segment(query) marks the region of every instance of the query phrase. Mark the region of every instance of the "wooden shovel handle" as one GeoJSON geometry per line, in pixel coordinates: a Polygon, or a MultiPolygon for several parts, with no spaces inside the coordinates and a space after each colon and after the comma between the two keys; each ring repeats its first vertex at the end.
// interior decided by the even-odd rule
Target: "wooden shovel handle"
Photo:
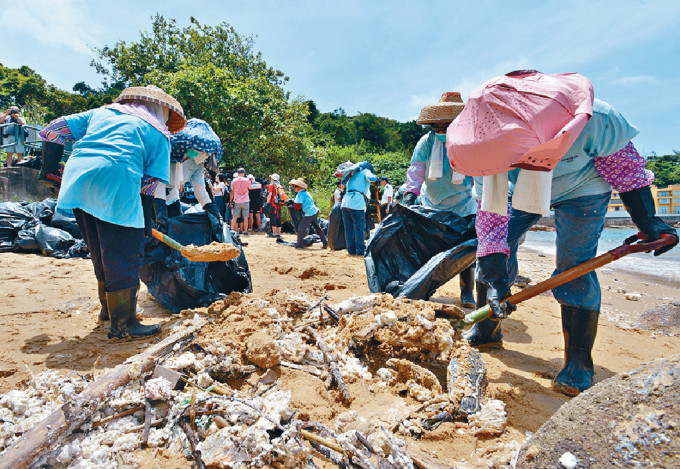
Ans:
{"type": "MultiPolygon", "coordinates": [[[[675,236],[663,234],[660,239],[653,242],[635,242],[644,239],[640,233],[625,240],[624,244],[590,260],[576,266],[506,298],[502,301],[512,305],[516,305],[531,298],[584,275],[626,255],[639,252],[649,252],[675,242],[675,236]]],[[[492,314],[490,307],[487,305],[468,314],[459,322],[459,327],[465,327],[488,317],[492,314]]]]}
{"type": "Polygon", "coordinates": [[[155,229],[152,229],[152,236],[162,242],[166,244],[172,248],[177,250],[181,252],[183,248],[183,246],[173,239],[155,229]]]}

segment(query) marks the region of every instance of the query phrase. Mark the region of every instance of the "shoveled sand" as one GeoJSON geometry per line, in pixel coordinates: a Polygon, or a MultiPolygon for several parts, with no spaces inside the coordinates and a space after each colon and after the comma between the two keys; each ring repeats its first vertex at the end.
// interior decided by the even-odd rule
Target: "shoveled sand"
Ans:
{"type": "MultiPolygon", "coordinates": [[[[0,325],[2,362],[0,366],[0,392],[6,392],[21,385],[30,375],[48,369],[79,372],[112,367],[159,339],[107,340],[105,329],[96,323],[98,308],[96,285],[90,261],[78,259],[59,260],[35,255],[0,253],[0,325]]],[[[487,467],[479,456],[491,461],[525,439],[527,432],[535,432],[568,398],[551,390],[550,382],[562,366],[563,342],[558,304],[548,292],[524,303],[504,323],[504,349],[482,353],[488,367],[490,395],[505,401],[509,427],[500,438],[479,439],[455,423],[444,423],[436,430],[425,434],[418,442],[419,447],[436,454],[448,464],[463,464],[467,467],[487,467]],[[477,457],[469,459],[474,451],[477,457]]],[[[677,288],[619,272],[615,269],[599,276],[603,286],[603,313],[594,352],[597,382],[656,358],[680,351],[680,331],[671,332],[673,336],[647,330],[621,328],[613,319],[634,323],[648,310],[680,300],[677,288]],[[631,292],[642,294],[641,301],[626,301],[624,295],[631,292]]],[[[328,295],[330,302],[339,302],[352,296],[368,294],[363,261],[346,253],[322,250],[320,246],[299,250],[277,244],[274,239],[257,234],[244,239],[250,244],[244,248],[251,270],[255,295],[286,288],[316,296],[328,295]]],[[[285,369],[280,377],[297,390],[292,400],[311,418],[333,418],[341,407],[326,408],[328,390],[303,372],[285,369]]],[[[520,272],[536,281],[547,278],[553,268],[553,259],[521,249],[520,272]]],[[[142,286],[139,305],[144,311],[144,323],[163,323],[165,333],[178,320],[151,299],[142,286]]],[[[351,383],[356,405],[366,407],[366,412],[388,412],[393,402],[362,390],[360,383],[351,383]]],[[[440,289],[433,299],[458,304],[458,282],[454,280],[440,289]]],[[[156,459],[157,467],[189,467],[189,462],[173,459],[156,459]]]]}
{"type": "Polygon", "coordinates": [[[196,246],[192,244],[183,247],[181,251],[182,255],[191,261],[198,262],[229,261],[239,256],[241,252],[239,248],[231,244],[225,243],[212,242],[211,244],[200,246],[196,246]]]}

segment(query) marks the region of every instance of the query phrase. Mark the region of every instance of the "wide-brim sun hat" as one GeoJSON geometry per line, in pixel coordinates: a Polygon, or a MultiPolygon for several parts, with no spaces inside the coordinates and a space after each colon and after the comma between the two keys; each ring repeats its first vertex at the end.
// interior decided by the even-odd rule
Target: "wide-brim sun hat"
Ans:
{"type": "Polygon", "coordinates": [[[302,178],[296,178],[298,179],[294,179],[289,182],[289,185],[299,187],[305,190],[309,189],[308,188],[307,185],[302,178]]]}
{"type": "Polygon", "coordinates": [[[555,167],[578,137],[592,114],[594,97],[592,85],[588,79],[582,75],[574,73],[548,75],[533,71],[513,73],[491,79],[472,92],[462,113],[448,127],[446,135],[446,147],[450,163],[455,171],[470,176],[482,176],[502,173],[514,168],[543,171],[550,171],[555,167]]]}
{"type": "Polygon", "coordinates": [[[123,90],[115,101],[117,103],[124,103],[138,101],[161,105],[170,109],[169,118],[166,124],[170,133],[175,133],[180,131],[185,127],[187,120],[184,114],[182,107],[177,100],[170,95],[164,92],[161,88],[152,85],[148,85],[143,87],[129,87],[123,90]]]}
{"type": "Polygon", "coordinates": [[[280,182],[280,176],[276,173],[269,175],[270,180],[278,182],[280,182]]]}
{"type": "Polygon", "coordinates": [[[438,103],[433,105],[429,105],[422,108],[416,123],[420,125],[425,125],[437,123],[448,123],[452,121],[463,111],[465,104],[459,92],[446,92],[442,94],[438,103]]]}

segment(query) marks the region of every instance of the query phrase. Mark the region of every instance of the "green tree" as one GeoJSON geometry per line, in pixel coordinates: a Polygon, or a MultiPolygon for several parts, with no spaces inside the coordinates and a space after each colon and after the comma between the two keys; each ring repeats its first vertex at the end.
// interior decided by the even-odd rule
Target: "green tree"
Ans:
{"type": "Polygon", "coordinates": [[[655,175],[655,180],[654,184],[661,187],[680,183],[680,152],[674,150],[674,155],[668,155],[658,156],[654,155],[647,158],[646,168],[652,170],[655,175]]]}
{"type": "Polygon", "coordinates": [[[280,85],[288,80],[283,73],[267,66],[260,53],[254,50],[254,38],[241,36],[227,22],[216,26],[201,25],[195,18],[191,17],[189,26],[182,28],[178,27],[175,19],[167,19],[157,14],[153,19],[151,32],[142,32],[139,41],[127,43],[120,41],[111,46],[94,49],[100,60],[93,60],[92,65],[111,82],[121,82],[127,85],[142,85],[151,83],[149,77],[151,73],[174,73],[186,68],[205,66],[211,64],[218,68],[229,70],[237,78],[248,78],[261,77],[275,85],[280,85]]]}

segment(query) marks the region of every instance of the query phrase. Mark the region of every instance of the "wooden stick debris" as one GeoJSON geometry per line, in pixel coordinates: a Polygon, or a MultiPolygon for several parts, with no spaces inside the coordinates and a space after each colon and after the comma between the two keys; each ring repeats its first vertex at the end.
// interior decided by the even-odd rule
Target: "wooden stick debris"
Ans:
{"type": "Polygon", "coordinates": [[[202,459],[200,450],[197,449],[198,444],[198,440],[193,428],[190,422],[185,418],[180,418],[179,425],[185,433],[191,449],[191,453],[194,460],[198,469],[206,469],[205,464],[202,459]]]}
{"type": "Polygon", "coordinates": [[[306,327],[305,331],[314,338],[317,345],[322,352],[327,363],[331,371],[331,375],[335,381],[337,386],[341,393],[342,398],[345,403],[350,403],[352,399],[341,375],[337,362],[335,354],[327,345],[316,331],[310,327],[306,327]]]}
{"type": "Polygon", "coordinates": [[[340,317],[332,308],[325,303],[323,303],[322,308],[332,317],[336,324],[339,323],[340,317]]]}
{"type": "Polygon", "coordinates": [[[141,405],[112,415],[99,420],[92,423],[93,427],[96,428],[117,419],[127,416],[131,415],[137,412],[145,409],[145,405],[141,405]]]}
{"type": "Polygon", "coordinates": [[[301,365],[281,360],[278,365],[284,366],[288,368],[304,371],[315,376],[320,377],[324,374],[322,371],[312,366],[301,365]]]}
{"type": "Polygon", "coordinates": [[[320,436],[307,430],[301,429],[300,431],[302,436],[308,440],[315,442],[321,445],[331,449],[341,454],[345,454],[346,452],[343,448],[336,443],[320,436]]]}
{"type": "Polygon", "coordinates": [[[152,420],[152,411],[151,404],[149,399],[145,397],[145,414],[144,429],[142,437],[142,444],[144,447],[147,446],[152,420]]]}
{"type": "Polygon", "coordinates": [[[132,357],[87,386],[76,399],[63,405],[30,431],[25,433],[8,448],[0,461],[0,469],[22,469],[27,467],[46,451],[54,449],[61,441],[63,437],[71,433],[74,429],[79,428],[86,419],[91,417],[96,410],[108,399],[114,390],[126,385],[132,380],[151,370],[159,358],[172,351],[175,345],[185,343],[193,339],[198,327],[190,326],[168,337],[139,354],[132,357]]]}

